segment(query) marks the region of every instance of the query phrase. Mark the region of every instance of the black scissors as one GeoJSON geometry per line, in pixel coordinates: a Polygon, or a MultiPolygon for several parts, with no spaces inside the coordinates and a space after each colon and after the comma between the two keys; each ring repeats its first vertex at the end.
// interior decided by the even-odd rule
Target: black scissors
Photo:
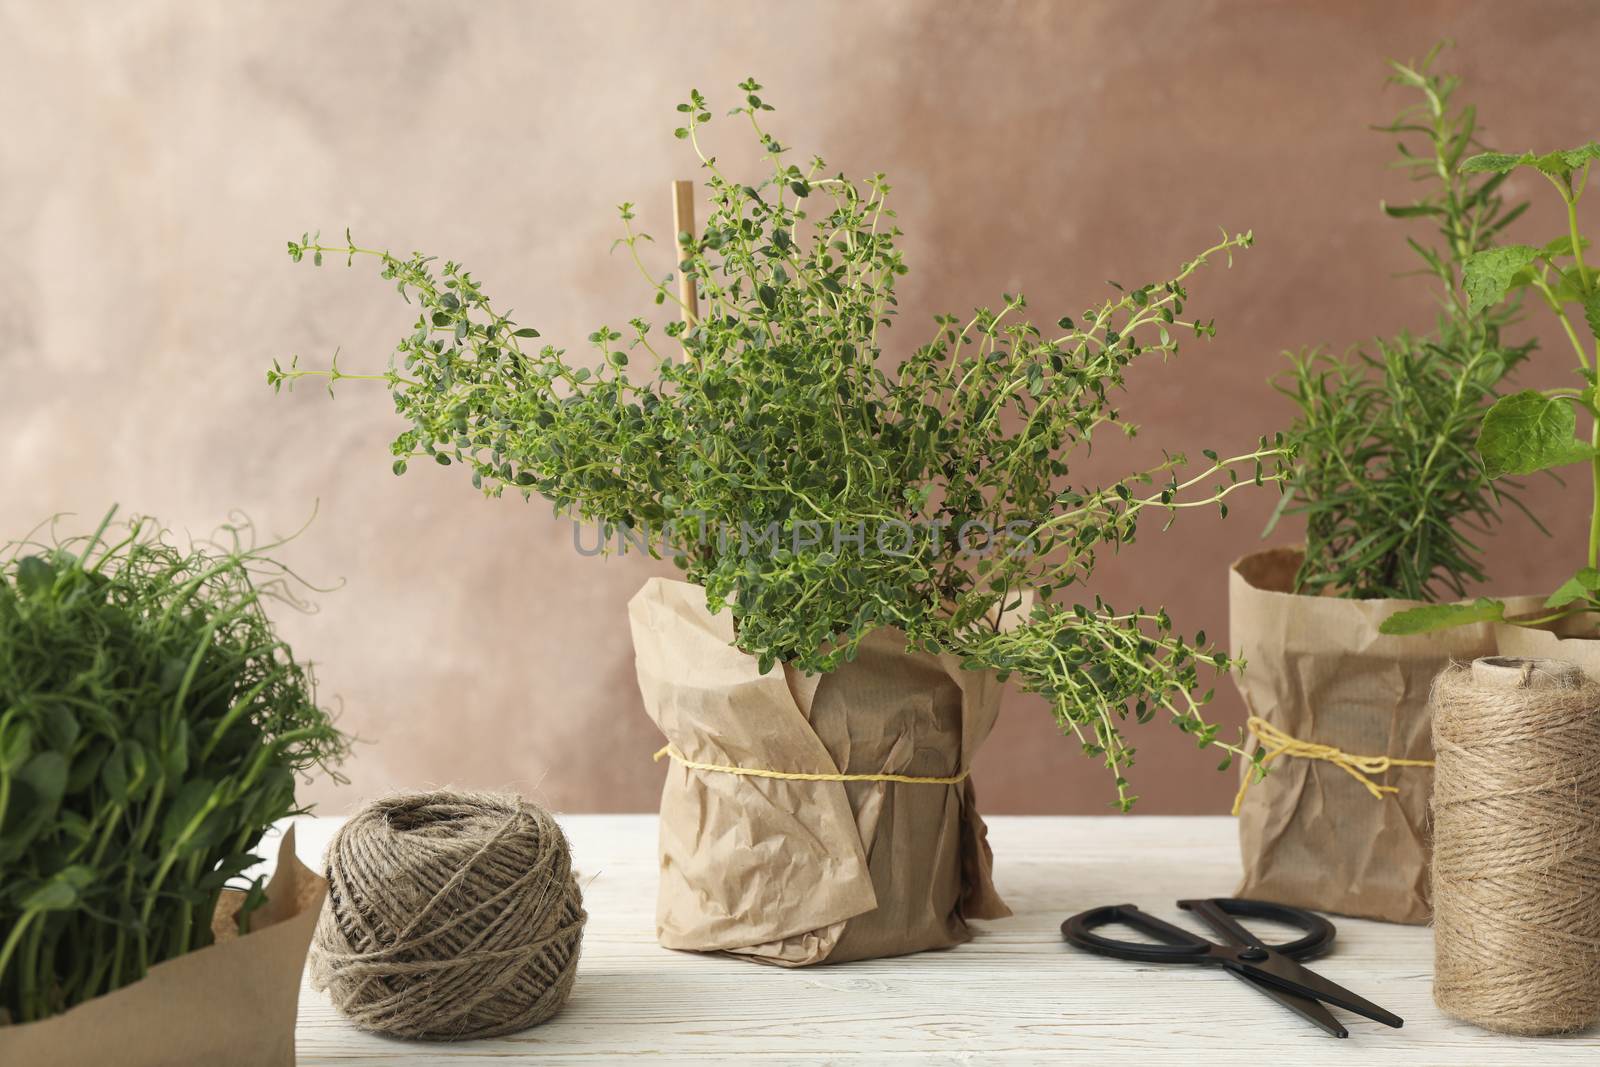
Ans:
{"type": "Polygon", "coordinates": [[[1333,943],[1336,928],[1323,917],[1298,908],[1261,901],[1230,898],[1179,900],[1178,907],[1198,915],[1223,939],[1221,945],[1150,915],[1130,903],[1086,910],[1062,923],[1065,940],[1083,949],[1112,957],[1149,962],[1218,965],[1338,1038],[1348,1037],[1348,1032],[1323,1005],[1324,1001],[1394,1028],[1401,1027],[1404,1020],[1296,963],[1324,953],[1333,943]],[[1268,945],[1236,921],[1234,917],[1257,918],[1282,923],[1304,931],[1303,937],[1282,944],[1268,945]],[[1123,941],[1101,936],[1095,928],[1119,923],[1158,938],[1162,944],[1123,941]]]}

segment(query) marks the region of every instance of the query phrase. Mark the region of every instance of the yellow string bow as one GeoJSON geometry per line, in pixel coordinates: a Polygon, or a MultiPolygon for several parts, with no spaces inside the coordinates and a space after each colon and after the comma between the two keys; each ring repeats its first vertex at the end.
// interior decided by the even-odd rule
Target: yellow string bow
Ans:
{"type": "MultiPolygon", "coordinates": [[[[1435,761],[1398,758],[1386,756],[1363,756],[1346,753],[1337,747],[1300,740],[1291,736],[1259,717],[1251,716],[1247,721],[1247,728],[1262,744],[1266,753],[1258,762],[1264,766],[1280,756],[1286,756],[1327,761],[1341,768],[1362,784],[1375,799],[1382,799],[1384,793],[1397,793],[1399,787],[1374,783],[1369,776],[1383,774],[1393,767],[1433,767],[1435,761]]],[[[1231,813],[1237,816],[1245,793],[1256,777],[1252,772],[1243,776],[1231,813]]]]}
{"type": "Polygon", "coordinates": [[[971,770],[965,770],[956,776],[944,777],[926,777],[895,774],[858,774],[785,772],[708,763],[690,760],[670,744],[655,753],[652,760],[658,761],[665,757],[692,769],[771,779],[805,781],[835,781],[840,782],[863,781],[950,785],[959,784],[969,776],[971,770]]]}

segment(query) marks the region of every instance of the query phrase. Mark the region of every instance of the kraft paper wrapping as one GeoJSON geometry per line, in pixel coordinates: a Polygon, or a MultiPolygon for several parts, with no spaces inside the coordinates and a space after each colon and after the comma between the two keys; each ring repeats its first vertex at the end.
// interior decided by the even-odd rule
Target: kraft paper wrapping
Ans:
{"type": "MultiPolygon", "coordinates": [[[[1303,555],[1299,548],[1278,548],[1245,556],[1230,572],[1230,627],[1233,654],[1247,662],[1235,679],[1249,711],[1299,740],[1331,745],[1353,755],[1433,760],[1428,698],[1434,677],[1452,660],[1467,661],[1496,652],[1495,630],[1486,623],[1409,637],[1382,635],[1378,626],[1390,615],[1418,602],[1388,599],[1356,600],[1291,593],[1303,555]]],[[[1396,767],[1372,780],[1399,790],[1378,800],[1343,769],[1325,761],[1283,756],[1271,762],[1269,775],[1246,790],[1238,818],[1244,877],[1236,895],[1359,917],[1414,924],[1428,922],[1429,804],[1432,767],[1396,767]]],[[[1524,597],[1509,601],[1515,611],[1532,610],[1538,598],[1524,597]]]]}
{"type": "Polygon", "coordinates": [[[1498,654],[1511,657],[1555,659],[1572,663],[1594,680],[1600,681],[1600,639],[1594,637],[1596,617],[1592,614],[1563,621],[1548,628],[1531,628],[1502,623],[1494,626],[1498,654]]]}
{"type": "Polygon", "coordinates": [[[327,884],[295,858],[292,825],[280,844],[278,863],[267,889],[267,902],[251,914],[251,932],[241,937],[233,920],[245,894],[225,890],[213,919],[214,944],[153,966],[143,980],[78,1005],[59,1015],[28,1024],[0,1027],[0,1064],[33,1067],[80,1067],[87,1064],[112,1064],[123,1067],[291,1067],[295,1062],[295,1029],[302,967],[327,884]]]}
{"type": "MultiPolygon", "coordinates": [[[[664,785],[660,818],[659,942],[668,948],[732,953],[787,967],[895,955],[954,945],[970,938],[967,919],[1009,916],[991,881],[992,858],[970,780],[956,785],[778,780],[691,769],[672,762],[664,785]]],[[[883,773],[949,778],[965,770],[996,720],[1000,687],[991,673],[962,670],[956,656],[906,654],[904,634],[886,629],[868,634],[856,659],[830,674],[807,677],[784,666],[761,676],[755,659],[734,648],[730,613],[709,614],[703,589],[687,583],[652,578],[629,604],[638,675],[646,709],[671,744],[688,759],[705,763],[803,773],[883,773]]]]}

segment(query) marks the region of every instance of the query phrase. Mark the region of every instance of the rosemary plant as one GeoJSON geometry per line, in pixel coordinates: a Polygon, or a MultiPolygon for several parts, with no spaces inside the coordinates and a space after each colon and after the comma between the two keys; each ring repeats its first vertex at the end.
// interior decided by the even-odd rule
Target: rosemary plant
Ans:
{"type": "MultiPolygon", "coordinates": [[[[850,656],[871,628],[901,627],[914,648],[948,650],[1046,697],[1059,723],[1113,771],[1120,806],[1132,805],[1123,772],[1135,758],[1116,721],[1164,714],[1204,746],[1222,743],[1202,716],[1199,667],[1227,668],[1228,656],[1178,632],[1164,610],[1118,609],[1082,592],[1100,554],[1133,542],[1142,514],[1218,505],[1239,488],[1278,478],[1282,447],[1271,441],[1186,474],[1181,454],[1105,486],[1072,484],[1068,465],[1100,432],[1135,432],[1111,400],[1135,358],[1172,356],[1181,336],[1210,337],[1214,327],[1189,308],[1188,280],[1205,263],[1251,245],[1249,233],[1223,237],[1164,281],[1124,289],[1047,330],[1023,319],[1020,294],[966,316],[938,315],[934,336],[890,368],[884,347],[905,265],[883,174],[859,182],[828,172],[820,157],[800,166],[762,124],[771,107],[748,80],[736,114],[752,127],[770,169],[755,185],[736,178],[699,146],[711,106],[697,90],[681,105],[677,135],[695,148],[713,209],[700,235],[678,234],[677,268],[694,276],[704,312],[697,321],[656,327],[641,317],[590,334],[595,367],[581,366],[500,312],[461,265],[341,243],[326,246],[310,235],[288,245],[292,258],[370,257],[421,313],[383,373],[273,366],[268,379],[276,388],[308,375],[384,382],[407,427],[392,444],[397,474],[417,460],[464,467],[487,495],[510,489],[549,498],[558,512],[630,534],[645,530],[705,590],[710,610],[732,610],[737,644],[767,671],[781,660],[807,672],[828,671],[850,656]],[[1038,596],[1020,626],[999,624],[1030,589],[1038,596]],[[629,365],[643,355],[650,370],[635,376],[629,365]]],[[[673,275],[651,271],[630,204],[621,205],[621,239],[658,305],[677,305],[673,275]]]]}
{"type": "Polygon", "coordinates": [[[1292,371],[1279,387],[1300,409],[1288,436],[1296,445],[1297,463],[1286,485],[1280,512],[1306,515],[1306,556],[1297,578],[1297,592],[1355,597],[1433,600],[1441,593],[1462,597],[1468,583],[1483,580],[1477,534],[1496,523],[1501,500],[1515,501],[1515,485],[1495,485],[1477,454],[1476,443],[1483,413],[1496,398],[1498,384],[1533,347],[1505,345],[1500,331],[1517,316],[1517,301],[1496,308],[1470,304],[1458,290],[1463,265],[1527,208],[1527,204],[1506,205],[1500,191],[1506,175],[1463,173],[1456,165],[1477,143],[1476,108],[1452,103],[1460,79],[1434,71],[1438,46],[1414,66],[1393,61],[1391,81],[1419,97],[1380,131],[1398,136],[1398,165],[1425,188],[1412,204],[1383,206],[1393,219],[1430,219],[1438,233],[1436,244],[1406,238],[1439,291],[1441,307],[1433,333],[1424,336],[1402,333],[1339,357],[1320,350],[1293,357],[1292,371]]]}
{"type": "MultiPolygon", "coordinates": [[[[248,849],[274,821],[295,813],[295,771],[329,766],[343,755],[347,743],[315,701],[312,675],[276,637],[262,609],[262,597],[292,598],[294,576],[250,544],[248,527],[224,527],[225,544],[179,550],[148,520],[113,526],[110,513],[93,535],[45,544],[24,540],[0,550],[0,919],[0,1024],[38,1020],[141,979],[150,966],[210,943],[214,907],[225,883],[259,860],[248,849]]],[[[243,915],[261,903],[260,879],[250,884],[243,915]]]]}
{"type": "Polygon", "coordinates": [[[1547,599],[1548,614],[1505,620],[1506,604],[1486,597],[1469,604],[1431,606],[1393,615],[1382,625],[1386,633],[1419,633],[1475,621],[1502,620],[1535,626],[1600,611],[1600,404],[1596,388],[1600,356],[1600,276],[1584,257],[1590,242],[1580,235],[1577,210],[1594,163],[1600,156],[1600,141],[1572,149],[1516,155],[1492,152],[1475,155],[1461,164],[1461,171],[1502,176],[1526,167],[1546,178],[1566,209],[1567,232],[1541,245],[1504,245],[1479,251],[1466,261],[1462,283],[1469,308],[1477,311],[1515,299],[1521,290],[1532,290],[1555,317],[1576,356],[1578,384],[1543,390],[1526,390],[1500,399],[1484,417],[1478,446],[1490,474],[1499,477],[1526,475],[1581,463],[1591,482],[1591,513],[1586,562],[1547,599]],[[1577,437],[1577,418],[1580,411],[1590,423],[1587,441],[1577,437]]]}

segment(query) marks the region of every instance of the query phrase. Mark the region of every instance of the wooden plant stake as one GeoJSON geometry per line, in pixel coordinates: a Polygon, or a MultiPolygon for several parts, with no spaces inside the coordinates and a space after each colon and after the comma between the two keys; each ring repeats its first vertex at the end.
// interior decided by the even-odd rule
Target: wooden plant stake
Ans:
{"type": "MultiPolygon", "coordinates": [[[[677,235],[688,234],[691,239],[695,236],[694,199],[694,182],[687,180],[674,180],[672,184],[674,212],[674,241],[679,264],[684,260],[684,248],[677,235]]],[[[692,326],[698,318],[697,294],[693,276],[680,268],[677,273],[679,299],[682,309],[682,317],[686,326],[692,326]]]]}

